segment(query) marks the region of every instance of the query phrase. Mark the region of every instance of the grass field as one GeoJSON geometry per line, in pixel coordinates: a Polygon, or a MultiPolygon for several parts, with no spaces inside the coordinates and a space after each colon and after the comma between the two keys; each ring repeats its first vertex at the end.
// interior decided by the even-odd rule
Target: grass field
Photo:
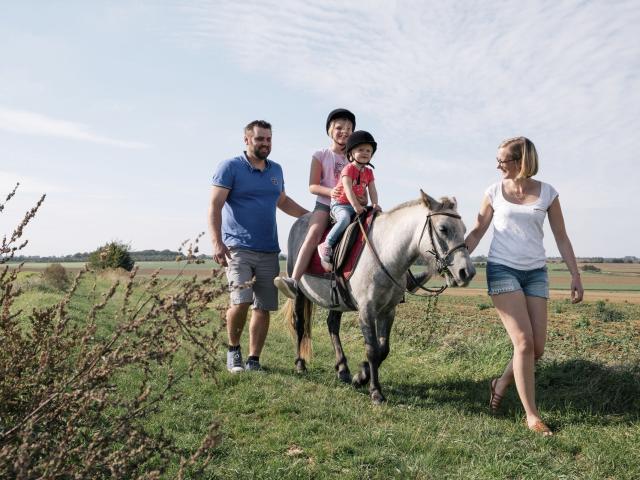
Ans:
{"type": "MultiPolygon", "coordinates": [[[[399,478],[434,479],[449,478],[640,479],[640,323],[640,305],[599,301],[573,305],[561,299],[549,302],[550,321],[546,353],[537,370],[538,399],[542,414],[557,434],[548,440],[529,432],[522,424],[523,413],[514,390],[508,392],[501,417],[490,416],[487,409],[489,380],[499,374],[510,355],[511,346],[486,295],[464,295],[464,289],[442,295],[438,311],[426,319],[427,299],[412,297],[399,307],[393,331],[391,355],[382,366],[380,380],[389,403],[380,407],[372,406],[366,389],[358,390],[337,381],[333,365],[333,355],[324,321],[326,311],[316,310],[314,325],[315,356],[307,375],[295,375],[293,344],[279,314],[275,314],[261,361],[267,369],[264,373],[220,374],[215,382],[195,374],[185,383],[186,398],[178,402],[165,401],[148,426],[152,430],[163,428],[183,446],[194,449],[212,416],[221,422],[223,439],[204,478],[242,478],[277,479],[319,478],[376,479],[399,478]]],[[[355,314],[346,314],[341,335],[353,372],[364,356],[363,342],[355,314]]],[[[43,306],[54,302],[61,294],[28,287],[38,272],[24,273],[26,290],[17,307],[43,306]]],[[[598,273],[612,285],[633,272],[610,269],[611,273],[598,273]]],[[[553,264],[550,275],[561,283],[569,276],[553,264]]],[[[100,318],[105,331],[112,329],[113,319],[107,315],[100,318]]],[[[206,272],[212,265],[189,267],[189,273],[206,272]]],[[[125,377],[118,387],[135,390],[125,377]]],[[[139,265],[146,272],[164,265],[139,265]]],[[[245,332],[242,351],[248,352],[245,332]]],[[[210,328],[219,328],[219,320],[214,320],[210,328]]],[[[224,352],[219,352],[222,367],[224,352]]]]}

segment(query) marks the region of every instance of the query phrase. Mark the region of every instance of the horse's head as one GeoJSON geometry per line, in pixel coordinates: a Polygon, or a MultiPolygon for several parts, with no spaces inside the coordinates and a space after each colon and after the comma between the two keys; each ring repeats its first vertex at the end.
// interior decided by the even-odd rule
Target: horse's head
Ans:
{"type": "Polygon", "coordinates": [[[439,273],[445,273],[449,285],[453,282],[458,286],[466,286],[475,275],[475,270],[467,249],[464,243],[464,237],[466,230],[465,226],[460,216],[457,212],[457,203],[455,198],[444,197],[437,201],[429,196],[421,190],[421,198],[428,211],[423,228],[418,241],[421,256],[428,262],[434,262],[439,273]]]}

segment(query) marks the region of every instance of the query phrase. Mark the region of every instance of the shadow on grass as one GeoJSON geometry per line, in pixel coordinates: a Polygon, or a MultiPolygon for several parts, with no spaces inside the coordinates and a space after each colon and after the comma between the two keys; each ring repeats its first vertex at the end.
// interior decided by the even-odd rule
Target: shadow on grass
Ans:
{"type": "MultiPolygon", "coordinates": [[[[640,365],[634,365],[611,367],[580,359],[567,360],[569,361],[544,363],[538,366],[536,374],[537,397],[540,409],[548,414],[562,418],[564,424],[588,424],[599,425],[606,424],[631,423],[640,421],[640,365]]],[[[405,383],[391,382],[385,387],[391,404],[410,404],[420,408],[435,408],[446,405],[473,413],[488,413],[489,387],[490,378],[481,381],[457,380],[434,383],[405,383]]],[[[503,399],[502,410],[505,417],[522,414],[522,408],[513,384],[503,399]]]]}

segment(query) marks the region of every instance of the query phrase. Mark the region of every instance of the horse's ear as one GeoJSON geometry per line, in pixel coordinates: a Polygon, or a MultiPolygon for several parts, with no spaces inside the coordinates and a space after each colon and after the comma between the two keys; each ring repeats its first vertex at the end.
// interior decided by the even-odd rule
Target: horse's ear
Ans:
{"type": "Polygon", "coordinates": [[[421,189],[420,190],[422,202],[426,205],[427,208],[431,210],[433,206],[437,205],[437,201],[428,195],[421,189]]]}
{"type": "Polygon", "coordinates": [[[451,201],[453,205],[453,209],[456,210],[457,210],[457,200],[455,196],[452,196],[451,199],[451,201]]]}

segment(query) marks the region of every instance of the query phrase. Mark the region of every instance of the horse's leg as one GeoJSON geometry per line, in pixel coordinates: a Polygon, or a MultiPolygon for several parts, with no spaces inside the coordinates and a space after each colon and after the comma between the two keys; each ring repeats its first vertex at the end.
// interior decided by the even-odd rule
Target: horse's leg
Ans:
{"type": "Polygon", "coordinates": [[[368,361],[368,370],[364,364],[360,373],[354,378],[353,383],[359,385],[364,384],[363,380],[369,377],[369,386],[370,396],[374,404],[380,404],[384,402],[385,398],[382,393],[378,377],[378,369],[381,362],[381,353],[377,338],[376,325],[376,315],[373,305],[368,305],[360,311],[360,324],[365,343],[365,350],[368,361]]]}
{"type": "Polygon", "coordinates": [[[294,315],[295,328],[297,335],[297,357],[295,361],[296,369],[297,373],[304,373],[306,370],[306,363],[302,356],[301,348],[304,337],[305,323],[305,298],[303,294],[298,293],[295,300],[294,315]]]}
{"type": "Polygon", "coordinates": [[[390,335],[395,316],[395,307],[390,312],[380,313],[377,318],[377,322],[378,343],[380,351],[380,365],[386,359],[390,351],[390,335]]]}
{"type": "Polygon", "coordinates": [[[335,367],[337,371],[338,378],[343,382],[350,383],[351,379],[351,374],[348,367],[347,360],[342,347],[341,340],[339,335],[340,329],[342,312],[336,311],[330,311],[327,318],[327,323],[330,336],[333,345],[336,358],[336,362],[335,367]]]}

